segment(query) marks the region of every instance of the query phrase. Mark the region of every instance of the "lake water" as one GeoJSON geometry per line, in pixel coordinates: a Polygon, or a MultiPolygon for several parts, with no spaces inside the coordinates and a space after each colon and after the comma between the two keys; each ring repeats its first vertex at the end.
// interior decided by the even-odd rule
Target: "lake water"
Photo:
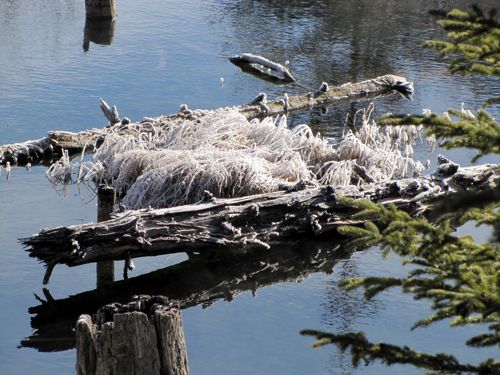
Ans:
{"type": "MultiPolygon", "coordinates": [[[[249,102],[258,92],[265,91],[271,97],[303,93],[325,81],[338,84],[390,73],[402,75],[415,83],[416,95],[411,103],[396,96],[376,100],[377,112],[420,112],[424,107],[440,113],[463,102],[474,110],[488,97],[500,95],[499,79],[451,76],[434,51],[420,49],[420,42],[443,35],[426,11],[439,7],[465,6],[466,1],[244,1],[119,0],[111,45],[89,44],[87,52],[83,50],[85,21],[83,0],[1,0],[0,5],[0,144],[40,138],[53,129],[76,131],[106,125],[97,103],[100,96],[118,107],[121,114],[134,120],[176,112],[182,102],[193,108],[212,108],[249,102]],[[225,57],[242,52],[254,52],[279,61],[288,61],[300,84],[278,86],[253,78],[229,63],[225,57]]],[[[415,302],[394,289],[367,303],[359,292],[345,293],[336,284],[339,279],[361,275],[402,274],[404,270],[396,256],[383,261],[377,248],[336,259],[327,267],[313,267],[299,276],[292,271],[252,292],[244,291],[231,302],[217,301],[207,308],[193,307],[182,311],[192,374],[281,374],[420,373],[410,367],[378,365],[353,369],[348,354],[341,353],[332,346],[312,350],[310,338],[299,336],[299,330],[307,328],[335,331],[364,331],[371,340],[403,344],[428,352],[448,351],[471,363],[499,353],[467,349],[462,343],[475,332],[471,329],[451,329],[441,322],[432,328],[409,331],[413,322],[431,313],[426,301],[415,302]]],[[[42,295],[43,267],[25,253],[17,239],[37,232],[44,227],[82,223],[95,220],[96,206],[89,192],[73,187],[67,192],[55,191],[45,177],[43,167],[35,167],[30,171],[14,168],[10,181],[0,174],[0,374],[67,374],[74,372],[75,350],[48,352],[19,346],[23,339],[33,334],[28,307],[40,305],[33,294],[42,295]]],[[[52,298],[60,299],[95,288],[95,270],[93,265],[74,268],[56,267],[48,286],[52,298]]],[[[338,136],[347,112],[364,107],[363,103],[331,108],[325,116],[316,111],[291,118],[292,123],[306,122],[326,136],[338,136]]],[[[137,260],[133,276],[186,260],[182,255],[137,260]]],[[[468,149],[444,153],[461,164],[467,164],[474,153],[468,149]]],[[[417,158],[435,160],[439,149],[431,153],[422,145],[417,148],[417,158]]],[[[311,251],[331,251],[329,244],[311,244],[311,251]]],[[[491,156],[480,160],[499,162],[498,157],[491,156]]],[[[496,1],[481,1],[486,9],[496,1]]],[[[31,345],[43,349],[43,339],[31,345]]],[[[498,107],[491,112],[499,119],[498,107]]]]}

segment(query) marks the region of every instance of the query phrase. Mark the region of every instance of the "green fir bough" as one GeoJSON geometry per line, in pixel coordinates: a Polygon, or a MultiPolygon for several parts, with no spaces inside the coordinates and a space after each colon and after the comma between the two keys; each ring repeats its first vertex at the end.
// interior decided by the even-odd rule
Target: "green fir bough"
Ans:
{"type": "MultiPolygon", "coordinates": [[[[465,192],[454,198],[439,202],[435,211],[439,220],[431,222],[423,218],[415,218],[391,205],[384,206],[365,201],[343,199],[344,203],[358,209],[355,218],[367,220],[363,227],[345,226],[339,228],[340,233],[350,238],[348,247],[358,249],[379,245],[386,256],[391,251],[401,256],[404,263],[413,265],[405,277],[369,277],[344,280],[341,285],[347,289],[364,288],[366,298],[370,299],[389,288],[400,287],[404,293],[412,294],[415,299],[428,299],[434,314],[415,323],[413,328],[424,327],[437,321],[448,320],[451,326],[475,325],[482,331],[465,342],[472,347],[500,347],[500,182],[496,180],[496,185],[477,193],[465,192]],[[468,222],[490,227],[493,233],[491,240],[485,243],[478,243],[470,236],[456,236],[455,228],[468,222]]],[[[448,41],[427,41],[423,46],[437,49],[444,55],[452,55],[450,66],[451,72],[476,73],[500,76],[500,28],[494,9],[486,14],[474,6],[471,12],[457,10],[437,13],[445,18],[438,22],[448,33],[448,41]]],[[[302,334],[316,337],[314,347],[333,343],[343,351],[350,349],[354,367],[362,361],[366,364],[378,360],[386,364],[408,364],[442,373],[466,373],[500,374],[500,361],[489,357],[478,364],[464,364],[451,355],[442,353],[433,355],[414,351],[406,346],[402,347],[383,343],[370,343],[362,333],[336,334],[305,329],[302,334]]],[[[380,125],[423,125],[431,135],[442,140],[446,148],[466,147],[478,150],[475,160],[485,154],[500,154],[500,125],[483,109],[474,114],[462,107],[462,111],[450,110],[442,116],[431,114],[421,115],[392,115],[379,120],[380,125]]]]}

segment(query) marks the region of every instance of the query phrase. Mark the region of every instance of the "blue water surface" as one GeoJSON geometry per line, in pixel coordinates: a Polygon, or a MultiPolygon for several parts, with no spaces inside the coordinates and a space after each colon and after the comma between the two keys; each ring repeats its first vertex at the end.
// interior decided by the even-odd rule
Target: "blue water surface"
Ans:
{"type": "MultiPolygon", "coordinates": [[[[420,48],[422,40],[444,37],[427,11],[431,8],[465,6],[466,1],[319,1],[183,0],[117,1],[117,17],[105,44],[90,43],[84,52],[85,9],[83,0],[1,0],[0,5],[0,145],[44,137],[49,130],[77,131],[107,125],[97,105],[100,97],[118,106],[120,114],[134,120],[176,112],[183,102],[194,108],[214,108],[245,103],[264,90],[271,97],[304,93],[325,81],[335,84],[362,80],[389,73],[401,75],[415,83],[416,94],[412,102],[396,96],[376,100],[377,114],[388,112],[420,113],[424,107],[438,113],[465,103],[467,108],[477,109],[485,99],[500,94],[498,78],[452,76],[435,52],[420,48]],[[283,62],[287,59],[299,83],[281,86],[256,79],[229,63],[225,57],[242,52],[252,52],[283,62]]],[[[311,349],[312,338],[300,336],[298,331],[307,328],[338,332],[363,330],[372,341],[385,341],[429,352],[451,352],[464,361],[476,362],[487,356],[498,356],[498,352],[466,348],[463,342],[477,331],[437,324],[432,328],[410,331],[411,324],[431,313],[427,301],[414,301],[395,289],[367,302],[360,292],[345,292],[336,285],[342,278],[367,275],[404,275],[404,269],[395,255],[384,261],[377,248],[353,254],[335,265],[332,273],[315,272],[300,280],[282,282],[238,295],[232,302],[216,302],[210,308],[194,307],[182,312],[192,374],[283,374],[420,373],[406,366],[385,367],[381,365],[353,368],[349,354],[340,352],[333,346],[311,349]]],[[[30,171],[16,167],[7,181],[4,171],[0,176],[0,374],[67,374],[75,372],[75,350],[44,353],[30,348],[17,348],[22,340],[32,334],[28,307],[39,304],[32,293],[42,295],[44,267],[28,256],[17,239],[39,232],[40,228],[96,221],[96,203],[88,189],[71,186],[67,192],[54,189],[45,177],[45,167],[34,167],[30,171]]],[[[73,267],[57,266],[48,285],[51,295],[57,299],[95,288],[95,265],[73,267]]],[[[326,136],[339,136],[346,114],[366,105],[359,103],[331,108],[325,116],[316,111],[291,117],[291,123],[305,122],[326,136]]],[[[468,164],[475,152],[469,150],[429,151],[424,144],[416,145],[417,159],[434,161],[440,151],[461,164],[468,164]]],[[[132,276],[184,260],[184,255],[137,260],[132,276]]],[[[480,161],[500,162],[497,156],[487,156],[480,161]]],[[[496,2],[482,1],[486,8],[496,2]]],[[[498,106],[491,111],[498,118],[498,106]]]]}

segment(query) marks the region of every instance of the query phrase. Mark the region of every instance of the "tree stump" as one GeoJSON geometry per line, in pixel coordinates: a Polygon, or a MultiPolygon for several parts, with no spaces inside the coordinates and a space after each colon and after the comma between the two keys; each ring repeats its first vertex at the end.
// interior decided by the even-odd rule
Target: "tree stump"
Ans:
{"type": "Polygon", "coordinates": [[[86,17],[93,19],[113,19],[116,17],[116,13],[115,0],[85,0],[86,12],[86,17]]]}
{"type": "Polygon", "coordinates": [[[123,305],[115,303],[101,307],[92,320],[89,315],[81,315],[76,323],[77,375],[110,374],[179,375],[185,375],[189,374],[187,355],[179,305],[175,302],[169,302],[165,296],[135,296],[130,303],[123,305]]]}

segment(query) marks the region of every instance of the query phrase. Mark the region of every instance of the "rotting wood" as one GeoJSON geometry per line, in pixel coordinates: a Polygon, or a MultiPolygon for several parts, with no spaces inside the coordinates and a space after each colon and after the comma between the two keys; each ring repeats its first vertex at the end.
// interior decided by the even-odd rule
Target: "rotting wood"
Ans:
{"type": "Polygon", "coordinates": [[[116,218],[102,223],[94,223],[46,229],[35,235],[21,240],[30,255],[47,264],[56,262],[73,266],[104,260],[113,260],[189,251],[196,252],[211,250],[244,249],[267,249],[273,244],[286,242],[298,237],[335,236],[338,225],[355,223],[350,219],[352,210],[337,201],[337,197],[366,198],[383,204],[391,203],[414,214],[425,212],[428,207],[420,201],[430,198],[442,196],[458,191],[480,189],[495,183],[500,174],[500,165],[486,165],[458,168],[455,174],[445,177],[434,175],[357,187],[352,185],[335,189],[330,186],[319,188],[300,190],[305,185],[299,183],[286,191],[229,199],[214,199],[205,203],[154,210],[145,209],[117,214],[116,218]]]}
{"type": "Polygon", "coordinates": [[[134,296],[131,302],[124,305],[117,303],[113,303],[100,308],[93,319],[88,315],[81,315],[76,324],[77,374],[81,375],[110,374],[185,375],[189,373],[186,347],[179,305],[175,302],[170,301],[164,296],[134,296]]]}
{"type": "MultiPolygon", "coordinates": [[[[355,83],[348,83],[338,86],[331,87],[325,92],[308,93],[300,96],[291,96],[286,100],[279,98],[267,102],[265,111],[260,105],[242,105],[234,107],[248,119],[277,115],[308,110],[314,107],[323,107],[368,100],[381,96],[392,94],[396,92],[405,93],[411,85],[405,78],[392,75],[385,75],[372,79],[355,83]]],[[[61,157],[65,148],[71,157],[84,151],[90,152],[100,145],[106,135],[107,129],[91,129],[75,133],[64,131],[50,131],[46,137],[38,140],[0,146],[0,165],[5,165],[8,161],[13,166],[17,165],[23,166],[29,163],[33,165],[44,163],[48,164],[61,157]]],[[[149,119],[145,119],[140,122],[120,125],[120,132],[129,132],[140,125],[141,130],[145,130],[144,123],[150,123],[160,125],[162,121],[198,121],[192,110],[182,110],[175,114],[149,119]]]]}
{"type": "Polygon", "coordinates": [[[277,283],[288,282],[299,282],[312,273],[319,272],[330,273],[337,262],[349,256],[341,250],[341,243],[328,239],[324,241],[318,240],[305,242],[296,242],[273,248],[273,251],[239,252],[227,256],[217,257],[217,253],[212,253],[208,262],[206,256],[201,254],[180,263],[126,280],[119,280],[106,287],[80,293],[63,299],[54,300],[45,289],[45,300],[37,296],[41,304],[29,308],[29,313],[34,315],[31,319],[33,335],[21,341],[21,346],[35,348],[40,351],[59,351],[74,348],[74,323],[81,314],[93,314],[102,306],[113,302],[126,303],[130,300],[130,296],[138,294],[163,295],[179,302],[181,309],[199,306],[206,308],[220,300],[231,301],[241,293],[258,293],[258,289],[277,283]]]}

